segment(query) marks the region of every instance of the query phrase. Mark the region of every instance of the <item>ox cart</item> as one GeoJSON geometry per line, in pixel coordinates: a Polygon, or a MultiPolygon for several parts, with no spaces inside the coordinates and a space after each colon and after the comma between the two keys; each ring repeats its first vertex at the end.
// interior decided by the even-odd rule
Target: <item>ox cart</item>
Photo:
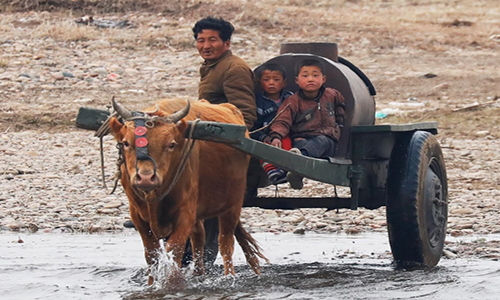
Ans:
{"type": "MultiPolygon", "coordinates": [[[[431,122],[391,125],[375,125],[375,89],[369,79],[354,65],[337,54],[337,45],[330,43],[294,43],[282,45],[281,54],[266,63],[279,63],[285,67],[288,78],[294,78],[294,68],[296,63],[306,58],[314,57],[324,62],[327,79],[326,86],[333,87],[344,95],[346,107],[346,117],[336,155],[327,159],[317,159],[298,155],[245,137],[246,126],[209,122],[192,123],[192,137],[196,139],[224,143],[257,158],[274,164],[288,171],[296,172],[306,178],[337,186],[349,187],[350,197],[339,197],[336,193],[328,197],[259,197],[253,191],[269,183],[261,173],[254,174],[248,178],[247,195],[244,206],[271,209],[322,208],[333,209],[345,208],[355,210],[359,207],[373,210],[386,205],[388,230],[391,249],[396,263],[402,266],[414,265],[425,266],[435,266],[440,260],[445,240],[448,209],[448,197],[447,178],[443,155],[439,143],[434,136],[437,132],[437,122],[431,122]]],[[[102,122],[107,117],[105,113],[101,115],[93,111],[94,122],[102,122]]],[[[289,80],[286,88],[295,92],[298,88],[293,80],[289,80]]],[[[88,116],[81,116],[80,123],[87,123],[88,116]]]]}

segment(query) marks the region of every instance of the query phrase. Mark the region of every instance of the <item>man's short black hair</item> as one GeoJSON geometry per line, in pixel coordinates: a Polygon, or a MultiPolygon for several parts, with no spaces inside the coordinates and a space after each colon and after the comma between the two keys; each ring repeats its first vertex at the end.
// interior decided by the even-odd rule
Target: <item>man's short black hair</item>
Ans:
{"type": "Polygon", "coordinates": [[[296,64],[295,73],[297,77],[302,67],[309,66],[314,66],[318,67],[323,75],[324,75],[325,71],[325,68],[324,63],[317,59],[309,58],[311,59],[305,59],[296,64]]]}
{"type": "Polygon", "coordinates": [[[256,74],[258,79],[260,80],[264,71],[268,70],[269,71],[277,71],[281,73],[284,81],[285,79],[286,81],[286,72],[285,68],[281,65],[273,63],[270,63],[262,65],[257,69],[256,74]]]}
{"type": "Polygon", "coordinates": [[[193,26],[192,30],[194,34],[194,38],[197,39],[199,33],[206,29],[215,30],[219,32],[219,36],[224,42],[231,39],[232,34],[234,31],[233,25],[229,22],[221,18],[207,17],[200,20],[193,26]]]}

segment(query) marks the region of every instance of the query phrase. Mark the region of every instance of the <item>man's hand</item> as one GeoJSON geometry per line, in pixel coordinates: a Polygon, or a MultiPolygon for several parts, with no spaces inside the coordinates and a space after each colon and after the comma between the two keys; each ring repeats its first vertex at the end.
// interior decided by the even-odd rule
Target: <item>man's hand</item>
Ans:
{"type": "Polygon", "coordinates": [[[272,145],[276,147],[281,148],[282,144],[282,143],[281,139],[275,138],[274,138],[271,143],[272,145]]]}

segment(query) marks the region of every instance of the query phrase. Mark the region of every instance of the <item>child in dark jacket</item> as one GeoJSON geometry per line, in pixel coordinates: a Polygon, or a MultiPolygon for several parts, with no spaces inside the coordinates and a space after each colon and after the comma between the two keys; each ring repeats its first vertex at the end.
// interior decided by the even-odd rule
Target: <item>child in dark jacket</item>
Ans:
{"type": "MultiPolygon", "coordinates": [[[[296,67],[296,82],[300,87],[299,91],[285,100],[280,107],[277,117],[270,127],[271,144],[281,148],[283,138],[287,136],[291,138],[293,147],[290,151],[307,156],[318,158],[334,157],[345,116],[345,104],[344,98],[336,89],[323,87],[326,80],[324,73],[324,64],[316,59],[307,59],[298,63],[296,67]]],[[[297,174],[288,172],[287,179],[293,189],[299,189],[303,188],[302,177],[297,174]]]]}
{"type": "MultiPolygon", "coordinates": [[[[284,100],[293,94],[292,92],[284,89],[286,82],[286,71],[281,65],[269,63],[262,66],[256,72],[261,85],[262,93],[256,93],[257,119],[252,129],[251,137],[265,143],[270,143],[269,132],[269,123],[275,118],[279,107],[284,100]]],[[[261,162],[262,167],[273,184],[278,184],[286,181],[286,172],[269,163],[261,162]]],[[[283,148],[288,151],[291,147],[291,142],[285,138],[283,141],[283,148]]]]}

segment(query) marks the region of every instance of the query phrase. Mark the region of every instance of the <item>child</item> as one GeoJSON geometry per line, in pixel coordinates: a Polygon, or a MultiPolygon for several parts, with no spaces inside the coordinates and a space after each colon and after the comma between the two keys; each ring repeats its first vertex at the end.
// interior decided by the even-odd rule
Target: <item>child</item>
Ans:
{"type": "MultiPolygon", "coordinates": [[[[294,93],[284,89],[286,85],[286,71],[283,66],[270,63],[262,66],[256,71],[262,88],[262,93],[256,93],[257,119],[252,129],[251,138],[270,144],[270,140],[268,135],[269,131],[268,125],[275,117],[281,103],[289,96],[294,93]]],[[[286,181],[286,172],[269,163],[261,162],[262,167],[273,184],[278,184],[286,181]]],[[[291,144],[290,140],[283,139],[283,148],[287,150],[291,149],[291,144]]]]}
{"type": "MultiPolygon", "coordinates": [[[[307,156],[318,158],[324,158],[334,156],[337,144],[340,138],[340,130],[343,125],[345,114],[344,98],[337,90],[323,86],[326,80],[324,73],[324,64],[316,59],[307,59],[298,63],[296,67],[296,82],[300,87],[299,91],[285,100],[280,107],[276,120],[271,124],[269,135],[273,146],[281,147],[283,137],[289,136],[292,140],[293,147],[290,151],[307,156]]],[[[289,172],[286,177],[292,188],[300,190],[303,186],[301,175],[289,172]]]]}

